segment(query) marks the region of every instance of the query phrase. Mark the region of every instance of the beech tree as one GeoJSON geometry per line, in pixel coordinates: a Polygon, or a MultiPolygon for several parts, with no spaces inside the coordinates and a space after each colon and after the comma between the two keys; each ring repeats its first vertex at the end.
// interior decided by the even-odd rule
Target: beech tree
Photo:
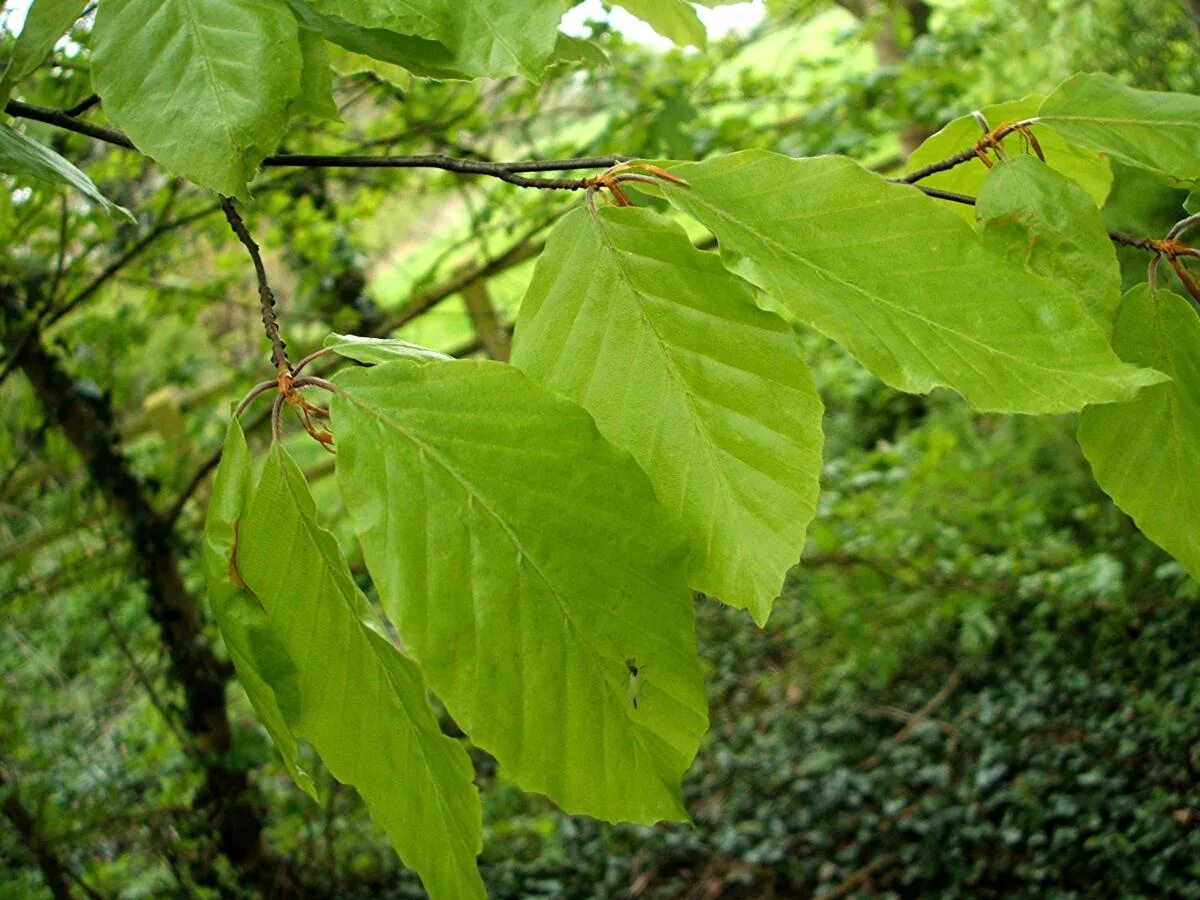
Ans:
{"type": "MultiPolygon", "coordinates": [[[[136,546],[141,580],[184,696],[183,742],[204,773],[196,801],[211,810],[222,851],[244,877],[266,887],[274,877],[255,793],[233,755],[223,673],[173,541],[181,511],[215,468],[202,539],[208,605],[238,678],[297,786],[317,800],[312,757],[358,794],[433,897],[482,896],[480,802],[465,741],[445,734],[429,697],[523,789],[544,794],[565,811],[617,822],[687,821],[679,784],[708,726],[702,664],[696,652],[693,591],[766,622],[788,570],[798,562],[820,495],[823,406],[796,330],[815,328],[894,390],[918,395],[946,387],[979,412],[1039,415],[1080,411],[1078,439],[1099,484],[1148,536],[1200,579],[1200,483],[1189,474],[1200,460],[1200,249],[1188,242],[1200,220],[1195,192],[1165,234],[1109,229],[1101,215],[1118,164],[1187,191],[1200,183],[1200,96],[1134,89],[1106,74],[1075,74],[1050,91],[965,113],[919,144],[901,171],[879,173],[848,157],[737,149],[700,160],[634,157],[607,145],[570,159],[482,159],[471,156],[292,151],[288,145],[316,125],[335,137],[340,126],[330,59],[367,59],[405,70],[417,95],[423,80],[538,79],[590,65],[595,47],[559,33],[562,0],[348,3],[331,0],[99,0],[85,42],[95,94],[64,110],[11,98],[84,11],[85,3],[36,0],[0,83],[10,121],[0,126],[0,171],[63,186],[62,207],[92,203],[120,230],[156,223],[126,248],[128,255],[198,217],[221,213],[254,276],[268,349],[259,384],[229,385],[225,444],[166,508],[156,503],[121,446],[105,402],[70,375],[44,334],[104,282],[59,299],[63,255],[49,278],[10,273],[3,282],[5,367],[22,373],[136,546]],[[312,173],[403,168],[498,180],[503,190],[555,193],[553,213],[525,224],[548,231],[515,321],[511,348],[486,299],[474,306],[491,359],[463,359],[389,335],[399,323],[374,317],[353,335],[331,320],[321,345],[300,356],[262,232],[279,212],[259,199],[312,173]],[[35,122],[149,159],[161,194],[110,195],[35,122]],[[302,434],[333,455],[338,497],[318,504],[293,448],[302,434]],[[1143,252],[1146,277],[1124,291],[1116,247],[1143,252]],[[185,181],[206,194],[206,202],[180,217],[170,207],[185,181]],[[268,446],[252,447],[246,431],[269,424],[268,446]],[[353,573],[346,554],[364,559],[369,582],[353,573]]],[[[703,26],[688,2],[622,3],[676,43],[703,43],[703,26]]],[[[524,239],[409,306],[402,318],[470,287],[480,271],[535,252],[524,239]]]]}

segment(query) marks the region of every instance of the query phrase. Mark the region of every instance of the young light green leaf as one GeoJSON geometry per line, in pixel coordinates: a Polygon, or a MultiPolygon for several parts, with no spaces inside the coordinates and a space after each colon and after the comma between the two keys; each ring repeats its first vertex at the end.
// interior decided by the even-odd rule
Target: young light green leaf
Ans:
{"type": "Polygon", "coordinates": [[[705,699],[693,634],[693,608],[684,573],[685,543],[631,457],[605,440],[583,408],[535,384],[512,366],[488,361],[453,361],[416,366],[397,362],[339,372],[332,410],[338,483],[386,609],[454,717],[524,788],[546,794],[568,812],[641,822],[686,818],[679,783],[706,728],[705,699]],[[628,700],[628,658],[646,665],[637,710],[628,700]]]}
{"type": "Polygon", "coordinates": [[[698,219],[716,235],[724,254],[739,254],[751,261],[748,274],[790,311],[834,339],[883,380],[899,390],[920,393],[941,385],[955,389],[982,411],[1039,413],[1071,411],[1089,403],[1128,399],[1139,387],[1161,380],[1163,376],[1121,362],[1075,298],[1051,281],[1017,270],[983,247],[974,233],[953,212],[909,186],[889,183],[845,158],[825,157],[799,160],[761,151],[746,151],[671,170],[691,183],[691,188],[667,184],[663,189],[674,206],[698,219]]]}
{"type": "Polygon", "coordinates": [[[171,171],[222,194],[248,199],[246,186],[262,159],[274,151],[288,124],[288,111],[300,88],[302,57],[297,22],[283,0],[107,0],[99,5],[93,38],[93,81],[109,119],[124,129],[136,146],[171,171]]]}
{"type": "Polygon", "coordinates": [[[1171,381],[1145,388],[1130,402],[1087,407],[1079,417],[1078,440],[1099,485],[1137,524],[1142,532],[1181,562],[1193,577],[1200,579],[1200,482],[1196,475],[1200,468],[1200,318],[1188,300],[1164,290],[1154,295],[1144,282],[1125,295],[1115,324],[1114,343],[1122,357],[1137,364],[1151,366],[1171,376],[1171,381]]]}
{"type": "Polygon", "coordinates": [[[1184,205],[1185,211],[1192,215],[1200,214],[1200,191],[1193,191],[1185,198],[1184,205]]]}
{"type": "Polygon", "coordinates": [[[4,106],[13,86],[32,73],[47,57],[60,37],[68,31],[87,5],[87,0],[36,0],[28,8],[23,28],[12,49],[12,54],[5,66],[0,81],[0,109],[4,106]]]}
{"type": "Polygon", "coordinates": [[[418,873],[431,896],[452,898],[485,896],[474,858],[481,848],[481,810],[469,759],[460,744],[442,734],[431,707],[420,670],[381,634],[333,536],[319,525],[307,484],[291,457],[277,443],[271,450],[258,485],[240,522],[236,560],[238,572],[266,609],[272,629],[298,669],[299,703],[290,715],[292,730],[311,744],[337,780],[355,787],[405,863],[418,873]]]}
{"type": "Polygon", "coordinates": [[[302,20],[313,23],[330,40],[352,50],[407,67],[416,73],[442,77],[503,77],[520,74],[536,81],[553,56],[562,8],[560,0],[531,0],[517,5],[507,0],[426,0],[420,3],[379,4],[345,0],[293,0],[294,7],[308,9],[316,19],[302,15],[302,20]],[[448,47],[449,60],[412,52],[423,48],[414,40],[448,47]],[[328,31],[316,24],[317,18],[332,26],[328,31]],[[397,44],[389,36],[411,39],[397,44]]]}
{"type": "MultiPolygon", "coordinates": [[[[1072,144],[1053,131],[1033,126],[1049,167],[1078,183],[1099,208],[1104,205],[1113,181],[1111,166],[1104,156],[1072,144]]],[[[980,126],[973,116],[967,115],[954,120],[922,143],[907,160],[906,171],[913,172],[928,165],[951,157],[976,143],[982,136],[980,126]]],[[[920,185],[977,197],[989,170],[981,161],[972,161],[923,179],[920,185]]],[[[991,127],[1035,117],[1044,98],[1040,95],[1031,95],[1022,99],[988,106],[980,110],[991,127]]],[[[1024,154],[1023,137],[1015,132],[1002,140],[1001,145],[1010,158],[1024,154]]],[[[976,213],[968,206],[951,207],[965,220],[973,224],[976,213]]],[[[988,155],[995,160],[994,150],[988,155]]]]}
{"type": "Polygon", "coordinates": [[[787,572],[798,560],[820,487],[822,406],[792,330],[780,317],[757,308],[751,286],[725,270],[715,255],[695,250],[680,226],[659,214],[639,209],[599,209],[595,216],[580,208],[564,218],[551,235],[538,264],[518,317],[513,363],[540,382],[579,402],[592,414],[607,437],[630,451],[649,476],[659,498],[681,520],[693,542],[688,574],[692,586],[750,612],[763,624],[787,572]]]}
{"type": "Polygon", "coordinates": [[[981,239],[988,248],[1036,274],[1056,282],[1080,300],[1084,309],[1107,335],[1111,335],[1113,318],[1121,300],[1121,274],[1116,254],[1099,210],[1079,185],[1028,155],[995,164],[983,185],[976,208],[981,239]]]}
{"type": "Polygon", "coordinates": [[[1200,96],[1173,92],[1142,91],[1129,87],[1107,74],[1076,74],[1057,87],[1044,101],[1038,111],[1038,119],[1072,142],[1103,152],[1121,162],[1156,172],[1178,181],[1200,181],[1200,96]]]}
{"type": "Polygon", "coordinates": [[[211,609],[239,678],[258,717],[270,735],[295,783],[315,800],[319,797],[310,775],[302,768],[295,738],[281,707],[294,711],[299,707],[299,691],[296,668],[272,629],[266,612],[245,586],[235,564],[238,529],[252,490],[251,466],[245,439],[236,417],[230,423],[214,483],[204,531],[203,560],[211,609]]]}
{"type": "Polygon", "coordinates": [[[447,354],[399,339],[382,339],[332,333],[324,340],[324,347],[344,357],[368,364],[379,364],[403,359],[415,362],[424,362],[453,359],[447,354]]]}
{"type": "Polygon", "coordinates": [[[103,196],[93,182],[80,170],[53,150],[36,142],[5,124],[0,124],[0,172],[16,175],[33,177],[43,181],[69,185],[100,205],[111,214],[120,214],[133,221],[134,217],[129,211],[113,203],[103,196]]]}
{"type": "Polygon", "coordinates": [[[703,50],[706,46],[707,31],[695,10],[686,0],[620,0],[619,5],[633,15],[648,24],[660,35],[670,40],[678,46],[691,45],[703,50]]]}

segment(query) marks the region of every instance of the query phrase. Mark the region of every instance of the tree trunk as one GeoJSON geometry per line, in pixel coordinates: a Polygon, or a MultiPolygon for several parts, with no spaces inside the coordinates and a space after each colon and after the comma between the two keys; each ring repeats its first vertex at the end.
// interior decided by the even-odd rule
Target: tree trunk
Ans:
{"type": "Polygon", "coordinates": [[[122,524],[132,547],[139,576],[145,588],[148,614],[158,626],[169,660],[169,677],[184,695],[182,723],[189,739],[183,750],[202,768],[203,781],[192,803],[215,831],[219,848],[243,878],[268,892],[276,893],[275,872],[268,861],[262,834],[264,823],[261,805],[245,769],[230,762],[231,731],[226,708],[225,685],[231,670],[218,660],[204,634],[200,612],[194,599],[186,590],[176,554],[176,536],[170,523],[151,505],[143,485],[119,447],[108,401],[80,388],[46,348],[36,327],[16,327],[23,313],[10,292],[1,299],[7,321],[2,340],[9,357],[25,375],[50,420],[56,422],[83,459],[88,474],[122,524]]]}

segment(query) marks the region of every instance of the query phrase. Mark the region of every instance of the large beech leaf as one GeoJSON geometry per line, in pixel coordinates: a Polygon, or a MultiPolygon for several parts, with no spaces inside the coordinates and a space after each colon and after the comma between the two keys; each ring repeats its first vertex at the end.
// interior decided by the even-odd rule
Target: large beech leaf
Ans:
{"type": "Polygon", "coordinates": [[[724,253],[745,256],[747,273],[800,319],[810,323],[838,342],[885,382],[900,390],[923,393],[937,386],[953,387],[981,411],[1040,413],[1076,410],[1089,403],[1129,399],[1140,386],[1161,380],[1162,376],[1121,362],[1078,301],[1053,282],[1014,268],[1000,256],[986,250],[971,229],[956,215],[910,186],[889,183],[842,157],[794,159],[763,151],[746,151],[672,169],[692,186],[667,185],[663,190],[672,204],[699,220],[717,236],[724,253]]]}
{"type": "Polygon", "coordinates": [[[87,0],[37,0],[29,6],[22,30],[12,48],[12,53],[0,74],[0,109],[5,104],[13,85],[32,73],[47,57],[60,37],[69,30],[87,4],[87,0]]]}
{"type": "Polygon", "coordinates": [[[453,361],[415,365],[399,362],[339,373],[332,411],[338,483],[386,610],[457,722],[525,788],[546,794],[568,812],[642,822],[685,818],[679,782],[706,728],[705,697],[694,640],[693,607],[684,572],[686,544],[631,457],[604,439],[584,409],[538,385],[512,366],[488,361],[453,361]],[[639,706],[631,704],[628,659],[641,668],[639,706]]]}
{"type": "Polygon", "coordinates": [[[815,511],[821,465],[821,403],[790,325],[756,306],[751,286],[724,269],[716,255],[695,250],[681,226],[658,214],[640,209],[600,209],[595,215],[581,209],[567,215],[552,233],[535,271],[518,319],[513,363],[539,381],[579,402],[592,414],[607,437],[629,450],[648,474],[658,496],[683,522],[694,546],[688,572],[692,586],[751,612],[763,624],[789,568],[799,560],[807,524],[815,511]]]}
{"type": "Polygon", "coordinates": [[[93,38],[93,82],[108,118],[124,129],[137,147],[169,170],[224,194],[246,199],[246,186],[262,159],[274,151],[287,126],[289,109],[301,86],[302,57],[297,21],[283,0],[105,0],[99,5],[93,38]]]}
{"type": "Polygon", "coordinates": [[[1180,93],[1136,90],[1105,74],[1080,74],[1070,78],[1055,89],[1044,101],[1038,111],[1038,119],[1072,142],[1103,152],[1124,163],[1153,171],[1180,181],[1200,181],[1200,96],[1180,93]]]}
{"type": "Polygon", "coordinates": [[[234,562],[239,525],[252,489],[251,466],[244,434],[236,417],[230,424],[212,490],[204,532],[203,560],[211,609],[241,683],[260,720],[266,728],[296,784],[315,800],[319,799],[311,777],[301,766],[296,739],[281,708],[297,709],[299,698],[296,667],[272,630],[267,614],[257,599],[245,588],[234,562]]]}
{"type": "MultiPolygon", "coordinates": [[[[1078,183],[1099,208],[1104,205],[1113,181],[1111,165],[1103,155],[1075,145],[1050,129],[1032,126],[1048,166],[1078,183]]],[[[956,118],[922,143],[907,159],[906,172],[912,172],[955,155],[979,141],[982,136],[980,125],[972,115],[956,118]]],[[[921,185],[977,197],[989,170],[982,161],[973,160],[946,171],[929,176],[921,181],[921,185]]],[[[1043,102],[1043,95],[1031,95],[1019,100],[1005,102],[985,107],[979,110],[992,128],[1034,117],[1043,102]]],[[[1024,137],[1014,132],[1002,140],[1001,144],[1010,159],[1024,153],[1024,137]]],[[[974,221],[975,213],[968,205],[951,206],[967,221],[974,221]]],[[[996,159],[995,151],[989,151],[989,158],[996,159]]]]}
{"type": "Polygon", "coordinates": [[[1108,336],[1112,329],[1112,320],[1121,301],[1121,274],[1116,254],[1099,210],[1078,184],[1031,157],[1024,156],[995,164],[985,181],[976,207],[983,244],[1037,274],[1055,281],[1079,299],[1085,310],[1108,336]]]}
{"type": "Polygon", "coordinates": [[[295,710],[287,711],[293,732],[310,743],[337,780],[355,786],[405,863],[417,872],[432,897],[484,897],[484,890],[474,860],[481,847],[481,809],[469,758],[460,744],[442,734],[430,704],[420,669],[388,640],[374,623],[369,605],[355,584],[335,538],[319,525],[307,483],[291,457],[277,444],[272,447],[259,482],[240,521],[235,559],[237,572],[266,609],[272,631],[298,669],[298,701],[295,710]]]}
{"type": "Polygon", "coordinates": [[[620,0],[619,5],[626,10],[652,27],[656,32],[679,46],[690,45],[702,49],[706,47],[707,30],[693,7],[685,0],[620,0]]]}
{"type": "Polygon", "coordinates": [[[43,181],[69,185],[100,205],[112,215],[119,214],[133,220],[130,212],[105,198],[93,182],[80,170],[56,152],[4,124],[0,124],[0,172],[16,175],[33,177],[43,181]]]}
{"type": "Polygon", "coordinates": [[[1141,531],[1180,561],[1194,578],[1200,579],[1200,481],[1195,474],[1200,471],[1200,318],[1188,300],[1164,290],[1153,296],[1148,285],[1143,283],[1125,295],[1114,327],[1114,343],[1120,355],[1134,363],[1151,366],[1171,376],[1171,381],[1145,388],[1130,402],[1087,407],[1079,418],[1078,439],[1098,483],[1137,524],[1141,531]]]}
{"type": "MultiPolygon", "coordinates": [[[[326,37],[349,49],[404,66],[418,74],[440,77],[503,77],[520,74],[537,81],[555,51],[557,28],[563,10],[561,0],[531,0],[518,4],[505,0],[423,0],[419,2],[366,3],[355,0],[293,0],[297,8],[305,7],[326,23],[326,37]],[[439,44],[449,51],[445,58],[435,49],[439,44]]],[[[305,20],[318,28],[317,20],[305,15],[305,20]]]]}

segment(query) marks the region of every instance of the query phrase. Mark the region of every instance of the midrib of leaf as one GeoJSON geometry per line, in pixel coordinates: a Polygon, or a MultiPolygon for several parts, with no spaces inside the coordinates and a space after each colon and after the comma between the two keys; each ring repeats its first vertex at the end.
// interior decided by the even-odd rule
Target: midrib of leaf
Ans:
{"type": "Polygon", "coordinates": [[[1178,119],[1170,119],[1166,120],[1101,116],[1070,115],[1053,113],[1037,117],[1032,121],[1052,123],[1056,121],[1083,122],[1101,124],[1151,126],[1160,126],[1172,128],[1193,128],[1200,129],[1200,123],[1191,123],[1178,119]]]}
{"type": "MultiPolygon", "coordinates": [[[[666,368],[677,383],[693,426],[705,438],[701,442],[712,469],[715,473],[726,497],[742,495],[740,491],[735,491],[729,481],[728,477],[715,454],[715,441],[698,414],[689,385],[679,371],[669,347],[671,346],[660,333],[642,301],[641,294],[628,273],[620,254],[603,225],[601,217],[593,213],[592,217],[601,236],[604,246],[608,248],[617,270],[634,300],[634,306],[657,342],[666,368]]],[[[735,541],[739,568],[746,569],[749,563],[744,541],[735,541]]],[[[711,556],[712,545],[715,538],[715,528],[706,528],[706,556],[711,556]]],[[[689,463],[689,479],[692,467],[689,463]]]]}
{"type": "MultiPolygon", "coordinates": [[[[873,301],[903,315],[923,323],[932,329],[958,338],[967,343],[978,347],[987,353],[1012,361],[1019,367],[1026,366],[1062,377],[1063,370],[1043,365],[1034,360],[1018,357],[983,342],[969,335],[927,318],[911,310],[878,296],[832,272],[819,266],[814,262],[795,253],[778,241],[718,208],[699,199],[698,203],[719,217],[748,232],[761,241],[777,249],[779,253],[802,264],[825,279],[844,286],[869,301],[873,301]]],[[[1030,383],[1031,391],[1053,403],[1057,400],[1030,383]]],[[[960,353],[960,358],[974,369],[974,364],[960,353]]],[[[983,381],[990,383],[990,379],[983,377],[983,381]]],[[[917,342],[911,342],[919,349],[917,342]]],[[[955,349],[951,344],[947,349],[955,349]]],[[[984,376],[977,368],[976,372],[984,376]]]]}
{"type": "Polygon", "coordinates": [[[238,147],[233,129],[229,125],[231,117],[226,105],[224,91],[213,69],[211,56],[203,36],[203,31],[194,8],[194,0],[182,0],[182,5],[195,41],[200,52],[200,57],[204,67],[208,84],[221,113],[221,128],[226,134],[228,144],[232,147],[238,147]]]}
{"type": "MultiPolygon", "coordinates": [[[[572,618],[565,601],[517,536],[510,525],[485,498],[483,494],[435,448],[425,443],[380,409],[367,403],[352,394],[346,393],[348,399],[368,411],[402,435],[420,451],[428,455],[488,513],[504,531],[512,546],[529,565],[547,589],[557,605],[564,621],[586,652],[593,668],[593,677],[598,679],[610,696],[615,693],[618,707],[624,702],[619,691],[614,692],[594,649],[572,618]]],[[[638,749],[645,758],[648,754],[643,742],[642,729],[631,724],[629,730],[638,749]]],[[[674,787],[659,775],[655,775],[670,793],[674,787]]],[[[650,771],[658,772],[650,756],[647,760],[650,771]]],[[[677,697],[673,697],[682,707],[687,708],[677,697]]]]}
{"type": "MultiPolygon", "coordinates": [[[[492,18],[488,16],[483,5],[477,2],[470,2],[472,6],[487,25],[495,40],[506,50],[517,65],[528,75],[529,71],[521,62],[521,57],[517,51],[506,39],[501,29],[497,28],[492,18]]],[[[467,0],[457,0],[457,2],[467,2],[467,0]]]]}
{"type": "MultiPolygon", "coordinates": [[[[287,477],[286,472],[282,472],[280,480],[299,513],[298,518],[313,545],[317,547],[326,565],[325,580],[330,583],[334,593],[339,593],[337,581],[331,574],[345,565],[344,560],[332,560],[328,553],[328,540],[335,540],[331,534],[318,527],[304,512],[307,505],[302,500],[311,501],[311,497],[302,498],[295,490],[291,478],[287,477]]],[[[443,824],[455,822],[457,818],[452,806],[448,804],[441,780],[437,777],[428,779],[433,785],[442,815],[443,824]]],[[[399,706],[404,709],[408,719],[408,710],[401,699],[404,695],[403,691],[396,685],[388,663],[376,655],[380,669],[399,706]]],[[[358,612],[351,604],[346,604],[348,613],[353,617],[355,627],[361,629],[364,642],[371,648],[370,627],[358,618],[358,612]]],[[[410,743],[415,744],[427,770],[431,772],[436,771],[427,754],[424,741],[418,738],[410,743]]],[[[349,679],[342,684],[343,698],[342,709],[346,709],[345,696],[349,689],[349,679]]],[[[474,847],[459,840],[460,846],[465,846],[469,856],[475,856],[474,847]]],[[[457,836],[456,832],[449,828],[442,828],[446,834],[457,836]]],[[[293,540],[293,553],[296,544],[293,540]]],[[[314,616],[314,629],[317,622],[314,616]]],[[[309,654],[311,656],[311,639],[309,654]]]]}

